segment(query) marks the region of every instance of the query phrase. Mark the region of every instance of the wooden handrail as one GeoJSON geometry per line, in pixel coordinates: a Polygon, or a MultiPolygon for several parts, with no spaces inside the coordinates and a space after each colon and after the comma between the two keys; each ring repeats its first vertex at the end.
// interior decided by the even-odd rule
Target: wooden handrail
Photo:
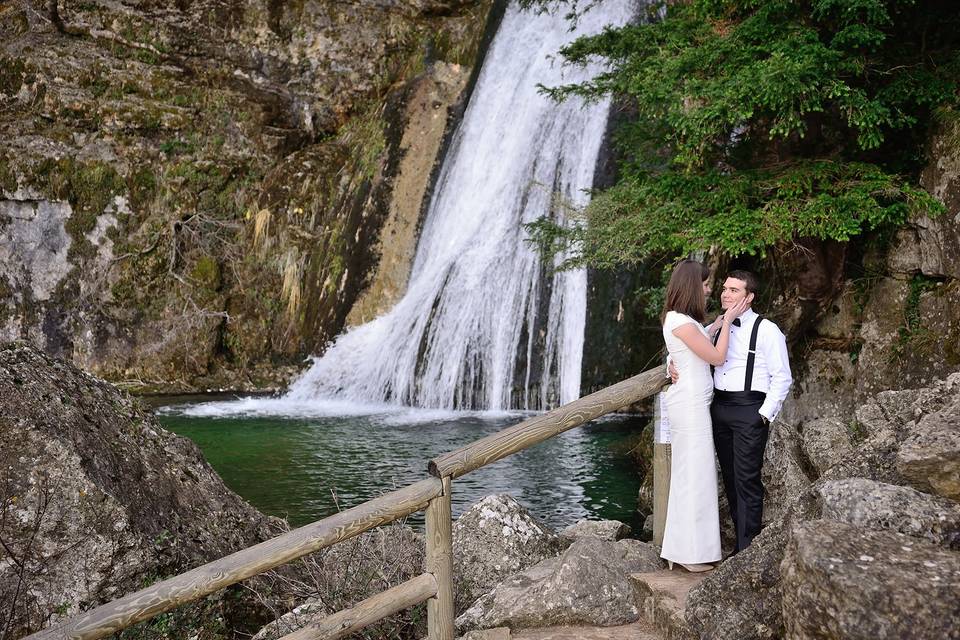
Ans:
{"type": "Polygon", "coordinates": [[[437,594],[438,584],[432,573],[425,573],[371,597],[350,608],[310,622],[304,627],[283,637],[279,640],[332,640],[344,637],[353,633],[388,616],[425,601],[437,594]]]}
{"type": "Polygon", "coordinates": [[[603,415],[630,405],[659,391],[668,382],[663,367],[648,371],[562,406],[547,413],[527,420],[493,434],[466,446],[431,460],[428,465],[429,472],[436,477],[446,477],[457,478],[471,471],[501,459],[603,415]]]}
{"type": "Polygon", "coordinates": [[[90,640],[104,637],[146,619],[206,595],[374,528],[423,509],[431,499],[441,494],[443,483],[440,479],[428,478],[319,521],[250,547],[161,582],[79,615],[62,624],[28,636],[28,640],[51,640],[55,639],[90,640]]]}
{"type": "Polygon", "coordinates": [[[424,600],[428,601],[428,626],[431,640],[453,640],[452,550],[450,492],[453,479],[615,410],[622,409],[661,390],[667,382],[662,368],[655,368],[429,461],[428,470],[434,476],[171,578],[81,614],[58,625],[33,634],[22,640],[95,640],[236,583],[415,512],[427,508],[427,552],[428,572],[338,613],[317,620],[281,640],[304,640],[318,638],[338,638],[424,600]]]}

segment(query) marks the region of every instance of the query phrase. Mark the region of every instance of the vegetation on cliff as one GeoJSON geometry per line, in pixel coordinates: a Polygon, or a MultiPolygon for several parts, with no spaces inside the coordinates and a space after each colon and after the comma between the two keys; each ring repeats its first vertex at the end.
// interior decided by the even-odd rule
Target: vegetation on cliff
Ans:
{"type": "MultiPolygon", "coordinates": [[[[915,184],[929,128],[939,118],[955,118],[960,67],[960,17],[952,3],[936,0],[899,1],[893,0],[696,0],[653,3],[648,21],[577,40],[561,51],[568,62],[578,65],[601,58],[610,67],[586,83],[543,88],[558,101],[576,95],[592,100],[612,93],[633,110],[616,134],[623,160],[618,184],[596,197],[583,214],[584,223],[563,229],[542,220],[531,227],[537,241],[548,250],[573,249],[571,263],[605,267],[712,248],[729,255],[763,255],[774,246],[800,238],[846,241],[868,230],[903,224],[913,213],[937,214],[943,205],[915,184]]],[[[571,0],[527,0],[525,4],[545,9],[565,5],[573,17],[590,4],[571,0]]]]}

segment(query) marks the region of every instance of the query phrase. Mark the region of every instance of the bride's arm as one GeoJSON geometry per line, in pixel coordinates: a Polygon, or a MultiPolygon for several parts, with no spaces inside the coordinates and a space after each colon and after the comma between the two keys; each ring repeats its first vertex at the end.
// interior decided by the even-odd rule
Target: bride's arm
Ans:
{"type": "Polygon", "coordinates": [[[714,346],[701,330],[692,323],[688,323],[674,329],[672,333],[700,358],[709,364],[717,366],[724,362],[729,341],[730,321],[724,320],[717,345],[714,346]]]}
{"type": "Polygon", "coordinates": [[[701,330],[692,323],[683,324],[671,331],[677,337],[701,359],[712,365],[717,366],[723,363],[725,359],[730,335],[730,328],[732,321],[745,311],[747,306],[744,300],[723,313],[720,334],[715,347],[701,330]]]}

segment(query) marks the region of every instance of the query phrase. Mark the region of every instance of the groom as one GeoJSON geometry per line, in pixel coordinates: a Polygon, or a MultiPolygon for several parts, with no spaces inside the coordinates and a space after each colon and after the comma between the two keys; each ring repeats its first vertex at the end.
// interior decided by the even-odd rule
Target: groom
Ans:
{"type": "MultiPolygon", "coordinates": [[[[732,323],[726,361],[713,369],[714,394],[710,409],[713,426],[713,436],[732,519],[736,528],[736,553],[746,548],[761,529],[764,491],[761,476],[761,471],[769,427],[780,411],[792,382],[785,337],[775,324],[757,314],[751,306],[732,323]]],[[[751,305],[759,288],[758,276],[748,271],[737,270],[730,273],[723,284],[721,306],[726,310],[744,299],[751,305]]],[[[675,371],[671,365],[671,376],[675,378],[675,371]]],[[[719,334],[712,336],[714,343],[719,334]]]]}

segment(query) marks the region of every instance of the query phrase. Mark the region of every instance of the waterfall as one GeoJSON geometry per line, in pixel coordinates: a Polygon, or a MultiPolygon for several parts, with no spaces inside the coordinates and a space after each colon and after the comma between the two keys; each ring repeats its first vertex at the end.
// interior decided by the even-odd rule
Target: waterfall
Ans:
{"type": "Polygon", "coordinates": [[[557,54],[562,45],[581,35],[599,32],[605,25],[622,25],[633,17],[636,0],[607,0],[582,16],[574,32],[562,15],[538,15],[509,6],[487,54],[465,114],[446,154],[426,216],[406,293],[391,311],[340,336],[290,389],[287,400],[331,399],[449,409],[542,409],[579,398],[585,317],[586,275],[583,270],[557,272],[542,264],[522,225],[546,215],[561,221],[568,206],[580,207],[586,203],[608,117],[608,101],[586,105],[574,98],[558,105],[538,93],[538,84],[551,86],[584,80],[599,69],[565,67],[557,54]]]}

